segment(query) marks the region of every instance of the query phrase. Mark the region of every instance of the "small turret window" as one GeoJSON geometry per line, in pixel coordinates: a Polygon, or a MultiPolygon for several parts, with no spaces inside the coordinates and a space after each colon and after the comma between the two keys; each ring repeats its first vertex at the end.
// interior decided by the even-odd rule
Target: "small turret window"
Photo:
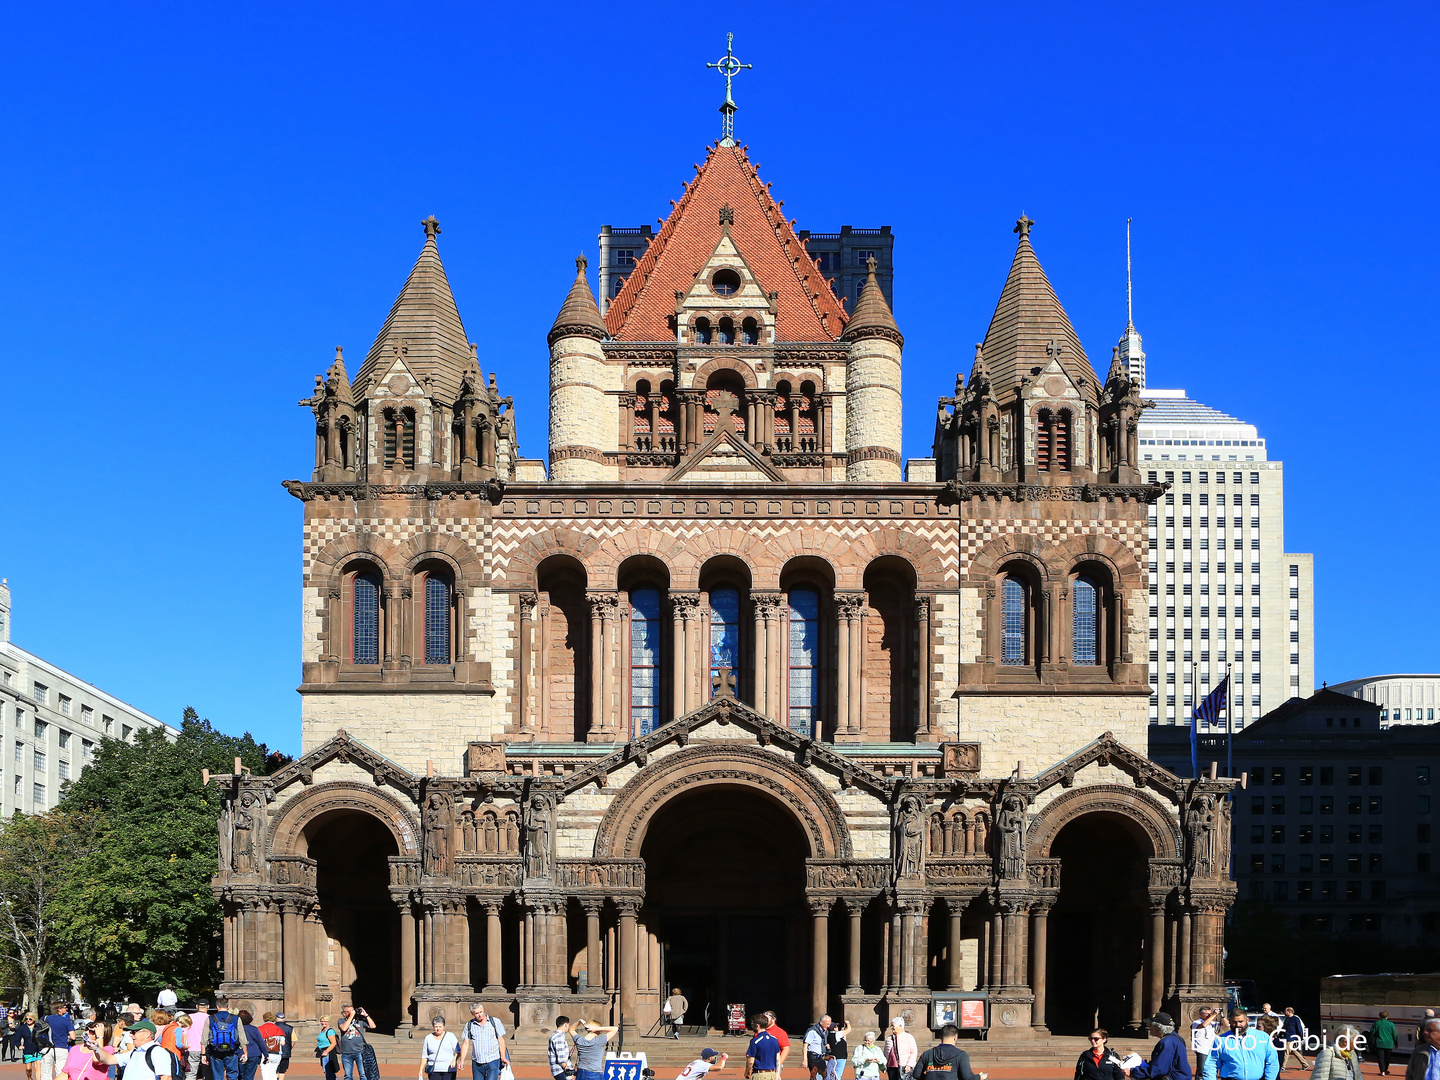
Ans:
{"type": "Polygon", "coordinates": [[[694,327],[694,339],[696,344],[709,345],[712,340],[712,331],[710,319],[702,317],[695,320],[694,327]]]}
{"type": "Polygon", "coordinates": [[[752,316],[743,320],[741,331],[741,343],[747,345],[753,345],[758,344],[759,338],[759,334],[758,323],[752,316]]]}
{"type": "Polygon", "coordinates": [[[723,345],[730,345],[735,343],[735,329],[733,319],[728,317],[724,317],[719,320],[718,326],[717,343],[723,345]]]}
{"type": "Polygon", "coordinates": [[[742,284],[739,274],[735,271],[727,268],[718,270],[712,278],[712,289],[719,296],[730,296],[736,293],[742,284]]]}
{"type": "Polygon", "coordinates": [[[383,445],[384,468],[401,467],[412,470],[415,466],[415,413],[411,408],[385,410],[382,416],[384,422],[383,445]]]}

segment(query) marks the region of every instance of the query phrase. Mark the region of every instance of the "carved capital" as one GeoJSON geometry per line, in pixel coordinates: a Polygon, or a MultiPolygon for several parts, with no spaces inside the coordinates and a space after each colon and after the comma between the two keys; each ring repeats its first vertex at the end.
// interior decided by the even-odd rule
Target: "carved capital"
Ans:
{"type": "Polygon", "coordinates": [[[766,621],[776,620],[780,618],[785,607],[786,597],[781,593],[757,592],[752,594],[752,601],[754,605],[756,615],[766,621]]]}
{"type": "Polygon", "coordinates": [[[859,618],[864,609],[866,602],[865,594],[861,592],[836,592],[835,597],[835,603],[838,616],[846,620],[854,620],[859,618]]]}
{"type": "Polygon", "coordinates": [[[518,595],[518,604],[521,617],[523,619],[533,618],[538,604],[538,595],[535,593],[522,593],[518,595]]]}
{"type": "Polygon", "coordinates": [[[699,593],[685,592],[671,592],[670,599],[674,613],[684,621],[689,621],[699,617],[701,597],[699,593]]]}
{"type": "Polygon", "coordinates": [[[618,597],[617,593],[601,592],[587,592],[586,596],[592,615],[597,616],[603,620],[614,619],[618,606],[618,597]]]}

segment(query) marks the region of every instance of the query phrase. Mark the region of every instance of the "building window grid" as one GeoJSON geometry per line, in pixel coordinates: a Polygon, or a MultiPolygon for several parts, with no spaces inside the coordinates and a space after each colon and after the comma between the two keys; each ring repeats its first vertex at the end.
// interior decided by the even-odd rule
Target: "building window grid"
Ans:
{"type": "Polygon", "coordinates": [[[427,573],[424,586],[425,664],[430,665],[444,665],[450,663],[451,617],[451,592],[449,582],[441,575],[427,573]]]}

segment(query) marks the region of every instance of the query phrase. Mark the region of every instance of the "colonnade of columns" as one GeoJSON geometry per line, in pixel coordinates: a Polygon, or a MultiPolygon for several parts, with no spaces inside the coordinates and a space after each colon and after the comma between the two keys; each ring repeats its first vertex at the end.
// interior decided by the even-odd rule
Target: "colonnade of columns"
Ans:
{"type": "MultiPolygon", "coordinates": [[[[627,417],[624,423],[627,450],[642,452],[691,453],[707,438],[704,426],[706,391],[702,389],[685,389],[674,392],[675,402],[673,449],[659,431],[659,390],[654,390],[647,396],[644,417],[648,432],[641,432],[638,423],[638,402],[635,393],[622,393],[617,401],[627,417]]],[[[781,453],[798,453],[805,449],[798,434],[799,408],[796,395],[792,393],[785,413],[789,433],[781,438],[776,433],[778,394],[776,389],[758,388],[744,391],[743,418],[745,441],[759,449],[768,446],[781,453]]],[[[813,452],[826,453],[831,449],[833,424],[831,400],[829,394],[817,393],[812,396],[814,417],[813,452]]]]}

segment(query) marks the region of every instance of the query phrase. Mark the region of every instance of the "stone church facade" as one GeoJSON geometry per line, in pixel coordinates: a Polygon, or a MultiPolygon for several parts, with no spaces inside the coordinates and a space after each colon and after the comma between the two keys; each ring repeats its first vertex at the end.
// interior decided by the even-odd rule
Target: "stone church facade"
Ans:
{"type": "Polygon", "coordinates": [[[1136,421],[1145,404],[1118,361],[1099,379],[1038,262],[1022,217],[1015,256],[982,345],[937,412],[933,458],[901,464],[902,334],[877,286],[846,312],[740,146],[716,143],[602,318],[582,261],[550,334],[549,463],[520,456],[513,403],[480,368],[443,273],[434,218],[410,277],[353,381],[339,352],[307,401],[317,432],[314,476],[285,486],[303,505],[302,757],[274,775],[219,777],[227,792],[215,889],[225,911],[225,988],[232,998],[308,1020],[352,1000],[402,1032],[443,1011],[454,1025],[477,998],[525,1032],[543,1030],[557,1013],[609,1020],[643,1034],[673,985],[718,1027],[726,1004],[775,1009],[791,1031],[825,1010],[871,1027],[901,1014],[923,1024],[934,990],[988,990],[996,1039],[1128,1024],[1161,1007],[1184,1011],[1223,998],[1222,925],[1230,901],[1228,780],[1184,780],[1146,760],[1147,506],[1163,493],[1136,470],[1136,421]]]}

